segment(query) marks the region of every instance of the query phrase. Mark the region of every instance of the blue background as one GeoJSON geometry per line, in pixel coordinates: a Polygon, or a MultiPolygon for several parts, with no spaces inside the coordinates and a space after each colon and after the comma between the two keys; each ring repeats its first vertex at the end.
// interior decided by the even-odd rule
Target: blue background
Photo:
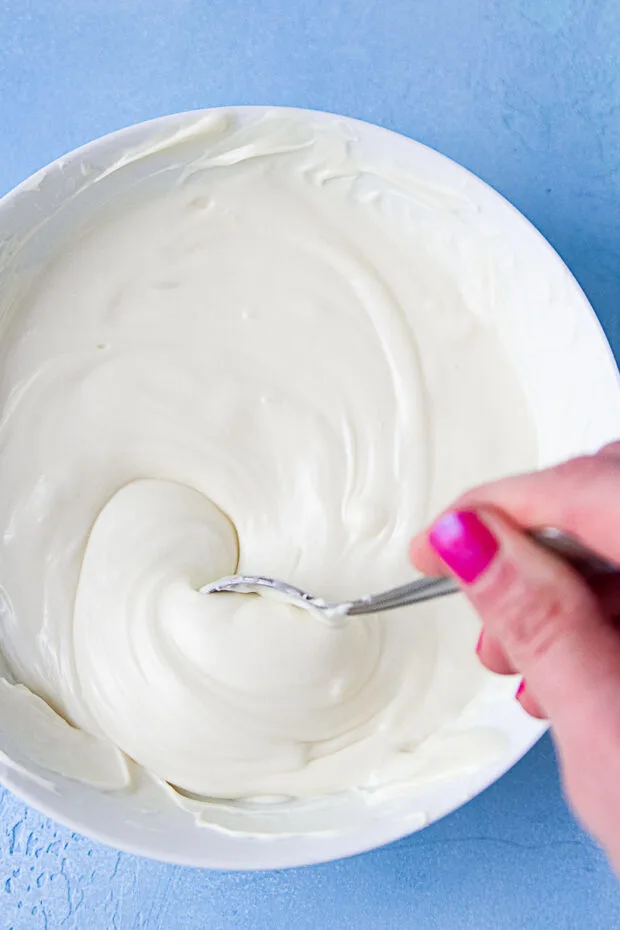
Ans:
{"type": "MultiPolygon", "coordinates": [[[[271,103],[327,109],[376,122],[425,142],[462,163],[498,189],[541,229],[572,269],[592,301],[618,356],[620,339],[620,4],[618,0],[267,0],[65,0],[0,0],[0,194],[52,159],[90,139],[133,122],[184,109],[232,103],[271,103]]],[[[620,891],[599,850],[575,825],[561,798],[551,744],[546,738],[508,776],[460,811],[418,835],[355,859],[300,870],[259,874],[210,873],[153,863],[109,850],[53,824],[6,793],[0,793],[0,930],[114,930],[229,930],[301,930],[421,928],[427,930],[534,928],[601,930],[620,927],[620,891]]]]}

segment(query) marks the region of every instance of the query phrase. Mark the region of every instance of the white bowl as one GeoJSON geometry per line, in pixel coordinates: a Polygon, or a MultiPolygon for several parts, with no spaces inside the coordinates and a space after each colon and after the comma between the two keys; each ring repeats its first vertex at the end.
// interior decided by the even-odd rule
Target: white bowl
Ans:
{"type": "MultiPolygon", "coordinates": [[[[541,466],[597,447],[617,436],[620,419],[620,393],[616,367],[604,336],[583,293],[555,252],[532,226],[498,194],[457,164],[416,142],[371,125],[322,113],[296,110],[308,120],[345,122],[357,137],[359,148],[371,157],[388,158],[393,165],[441,189],[457,189],[478,206],[479,221],[509,245],[510,266],[505,268],[506,288],[494,323],[521,381],[537,426],[541,466]]],[[[258,839],[197,825],[189,815],[174,807],[148,812],[131,794],[107,793],[39,770],[32,776],[0,761],[0,779],[12,791],[44,813],[93,838],[125,850],[174,863],[214,868],[243,869],[279,868],[329,860],[363,851],[396,839],[447,814],[492,783],[522,756],[544,731],[544,725],[527,717],[509,697],[481,708],[472,723],[496,727],[507,736],[509,749],[502,759],[475,772],[414,790],[410,795],[355,816],[339,831],[258,839]]],[[[0,296],[4,305],[18,276],[52,256],[78,224],[101,208],[106,201],[130,189],[152,165],[166,166],[166,139],[190,129],[206,115],[204,111],[170,116],[129,128],[93,142],[53,163],[0,200],[0,296]],[[160,147],[151,159],[141,160],[131,156],[153,142],[160,147]],[[120,159],[125,161],[125,170],[108,172],[120,159]]],[[[240,120],[261,111],[257,108],[235,108],[240,120]]]]}

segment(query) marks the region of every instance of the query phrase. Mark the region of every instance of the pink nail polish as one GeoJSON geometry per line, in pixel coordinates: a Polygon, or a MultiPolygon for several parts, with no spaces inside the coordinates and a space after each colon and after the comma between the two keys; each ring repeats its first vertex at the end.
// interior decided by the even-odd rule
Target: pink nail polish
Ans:
{"type": "Polygon", "coordinates": [[[515,694],[515,698],[518,699],[523,693],[525,689],[526,685],[525,681],[526,680],[522,679],[519,685],[515,694]]]}
{"type": "Polygon", "coordinates": [[[476,513],[469,511],[455,511],[442,516],[429,533],[429,541],[433,548],[450,569],[466,584],[474,582],[490,564],[499,549],[498,542],[476,513]]]}

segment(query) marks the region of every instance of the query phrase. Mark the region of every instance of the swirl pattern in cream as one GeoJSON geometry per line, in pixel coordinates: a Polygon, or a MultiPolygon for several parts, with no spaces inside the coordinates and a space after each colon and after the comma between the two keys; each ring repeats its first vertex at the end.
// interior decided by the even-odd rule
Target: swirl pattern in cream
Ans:
{"type": "Polygon", "coordinates": [[[0,695],[0,723],[34,762],[109,788],[128,784],[127,757],[184,792],[205,797],[310,796],[405,780],[419,771],[419,749],[450,731],[487,681],[473,654],[476,622],[459,600],[351,621],[336,629],[287,604],[242,595],[200,596],[197,588],[236,569],[283,578],[331,600],[346,599],[406,581],[408,539],[442,504],[468,484],[536,463],[535,442],[524,400],[495,335],[472,304],[463,277],[489,274],[485,242],[463,244],[462,214],[472,206],[440,192],[421,197],[414,181],[359,161],[346,134],[289,116],[237,123],[227,121],[205,134],[202,154],[157,193],[110,206],[41,272],[0,335],[0,523],[5,529],[0,545],[0,643],[7,667],[0,695]]]}

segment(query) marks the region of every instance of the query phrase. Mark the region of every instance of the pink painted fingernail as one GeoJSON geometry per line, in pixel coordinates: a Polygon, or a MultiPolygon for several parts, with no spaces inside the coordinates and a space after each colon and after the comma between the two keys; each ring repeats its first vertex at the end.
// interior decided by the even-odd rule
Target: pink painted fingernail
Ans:
{"type": "Polygon", "coordinates": [[[525,690],[526,684],[524,679],[522,679],[517,689],[515,694],[515,698],[518,700],[525,690]]]}
{"type": "Polygon", "coordinates": [[[497,540],[475,512],[468,511],[453,511],[440,518],[430,531],[429,540],[432,547],[451,570],[466,584],[474,582],[490,564],[497,552],[499,547],[497,540]]]}
{"type": "Polygon", "coordinates": [[[479,654],[481,650],[483,640],[483,636],[484,634],[482,630],[477,641],[476,648],[475,650],[477,654],[479,654]]]}

